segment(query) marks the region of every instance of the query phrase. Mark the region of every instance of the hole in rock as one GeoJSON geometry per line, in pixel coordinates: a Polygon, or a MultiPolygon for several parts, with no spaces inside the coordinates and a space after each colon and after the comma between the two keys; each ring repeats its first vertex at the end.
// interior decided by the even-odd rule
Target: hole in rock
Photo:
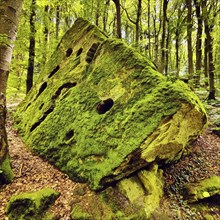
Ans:
{"type": "Polygon", "coordinates": [[[92,61],[97,50],[100,44],[101,43],[94,43],[91,47],[87,53],[86,60],[87,63],[91,63],[91,61],[92,61]]]}
{"type": "Polygon", "coordinates": [[[73,50],[72,48],[68,48],[66,52],[66,57],[68,57],[72,54],[73,50]]]}
{"type": "Polygon", "coordinates": [[[60,68],[60,66],[58,64],[51,72],[48,77],[49,78],[51,78],[60,68]]]}
{"type": "Polygon", "coordinates": [[[43,116],[38,120],[40,121],[38,121],[34,124],[32,126],[30,130],[31,132],[37,128],[46,118],[49,114],[53,112],[54,108],[53,106],[51,107],[45,112],[44,112],[43,116]]]}
{"type": "Polygon", "coordinates": [[[72,130],[68,132],[65,137],[65,140],[70,140],[74,135],[74,131],[72,130]]]}
{"type": "Polygon", "coordinates": [[[77,57],[80,56],[83,50],[84,49],[80,48],[77,53],[77,57]]]}
{"type": "Polygon", "coordinates": [[[40,111],[43,107],[44,105],[44,104],[43,102],[39,108],[40,111]]]}
{"type": "Polygon", "coordinates": [[[26,106],[25,111],[30,107],[31,103],[27,103],[29,104],[26,106]]]}
{"type": "Polygon", "coordinates": [[[58,88],[55,94],[52,98],[53,100],[58,98],[62,91],[62,90],[66,88],[67,89],[69,89],[76,86],[78,84],[75,82],[71,83],[73,82],[69,82],[64,84],[58,88]]]}
{"type": "Polygon", "coordinates": [[[114,105],[114,101],[110,98],[105,100],[104,100],[99,103],[96,108],[96,110],[98,113],[99,114],[103,114],[110,110],[113,106],[114,105]]]}
{"type": "Polygon", "coordinates": [[[42,92],[43,94],[43,92],[47,87],[47,82],[44,82],[41,86],[39,90],[38,94],[35,100],[39,97],[42,92]]]}

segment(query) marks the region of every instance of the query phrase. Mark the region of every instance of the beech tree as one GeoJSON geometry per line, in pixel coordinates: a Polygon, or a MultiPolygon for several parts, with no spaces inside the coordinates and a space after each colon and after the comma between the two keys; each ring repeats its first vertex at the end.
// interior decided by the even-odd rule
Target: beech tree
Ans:
{"type": "Polygon", "coordinates": [[[28,69],[27,73],[26,88],[26,92],[27,94],[33,85],[33,78],[34,70],[35,52],[35,27],[36,11],[35,13],[36,7],[36,0],[32,0],[31,5],[31,9],[29,21],[30,23],[30,31],[29,48],[29,52],[28,69]]]}
{"type": "Polygon", "coordinates": [[[114,4],[115,2],[116,12],[117,26],[117,36],[118,38],[122,38],[121,29],[121,11],[120,0],[113,0],[114,4]]]}
{"type": "Polygon", "coordinates": [[[16,36],[18,22],[18,18],[20,9],[22,2],[22,0],[0,0],[0,31],[0,183],[10,182],[13,177],[13,174],[10,165],[8,152],[8,148],[7,135],[5,127],[6,121],[6,90],[9,71],[9,66],[11,61],[13,46],[16,36]]]}

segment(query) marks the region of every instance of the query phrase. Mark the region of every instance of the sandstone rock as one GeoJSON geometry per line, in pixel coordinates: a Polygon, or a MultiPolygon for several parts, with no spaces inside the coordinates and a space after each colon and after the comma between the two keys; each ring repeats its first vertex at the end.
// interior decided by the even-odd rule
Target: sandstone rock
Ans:
{"type": "Polygon", "coordinates": [[[30,192],[22,193],[18,195],[13,195],[11,198],[7,207],[6,213],[7,213],[9,220],[28,219],[50,219],[46,212],[50,205],[56,200],[59,195],[59,193],[54,190],[50,188],[44,188],[44,189],[34,192],[30,192]]]}
{"type": "Polygon", "coordinates": [[[118,183],[119,190],[128,198],[132,205],[136,207],[138,211],[139,210],[145,213],[144,219],[149,219],[155,210],[155,209],[159,207],[160,203],[160,199],[162,198],[163,194],[163,181],[162,174],[161,170],[158,170],[158,166],[157,165],[153,165],[149,170],[143,170],[139,172],[138,173],[138,174],[129,178],[125,178],[118,183]]]}
{"type": "Polygon", "coordinates": [[[110,39],[96,27],[82,19],[78,19],[72,28],[67,32],[41,74],[36,84],[18,108],[15,117],[18,129],[22,135],[25,142],[31,149],[48,160],[62,171],[67,173],[73,180],[87,182],[93,190],[97,190],[107,186],[154,162],[171,162],[179,159],[187,144],[201,134],[207,122],[206,112],[197,97],[184,82],[180,81],[171,82],[157,71],[154,64],[135,50],[118,40],[110,39]]]}

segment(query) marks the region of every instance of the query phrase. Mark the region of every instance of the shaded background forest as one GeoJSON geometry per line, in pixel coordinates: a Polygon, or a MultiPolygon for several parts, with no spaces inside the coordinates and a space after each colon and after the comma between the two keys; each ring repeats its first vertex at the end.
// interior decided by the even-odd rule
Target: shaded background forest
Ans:
{"type": "Polygon", "coordinates": [[[14,49],[8,88],[8,98],[24,97],[25,93],[29,91],[44,65],[55,49],[62,36],[72,25],[79,16],[87,19],[104,31],[110,36],[121,38],[130,45],[137,48],[138,50],[155,63],[161,73],[175,79],[180,78],[189,83],[192,88],[197,89],[205,95],[203,96],[212,99],[219,95],[220,73],[220,3],[218,0],[139,0],[132,1],[120,0],[92,0],[88,1],[82,0],[65,0],[60,1],[56,0],[24,0],[19,26],[18,34],[14,49]]]}

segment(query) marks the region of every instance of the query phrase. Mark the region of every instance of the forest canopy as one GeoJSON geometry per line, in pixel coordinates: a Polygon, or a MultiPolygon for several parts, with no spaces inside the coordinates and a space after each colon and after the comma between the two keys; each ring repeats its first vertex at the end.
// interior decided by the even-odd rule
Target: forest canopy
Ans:
{"type": "Polygon", "coordinates": [[[58,43],[64,34],[72,25],[78,17],[83,17],[96,25],[110,36],[119,38],[136,48],[155,63],[161,73],[172,78],[180,78],[189,83],[192,88],[202,88],[204,92],[209,99],[214,99],[219,92],[216,88],[220,80],[220,39],[219,35],[220,31],[220,4],[218,0],[139,0],[132,1],[120,0],[96,0],[86,1],[82,0],[70,1],[61,1],[53,0],[49,1],[37,0],[24,0],[20,20],[17,38],[15,45],[9,81],[8,96],[10,97],[28,92],[33,84],[34,80],[38,77],[39,73],[57,46],[58,43]]]}

